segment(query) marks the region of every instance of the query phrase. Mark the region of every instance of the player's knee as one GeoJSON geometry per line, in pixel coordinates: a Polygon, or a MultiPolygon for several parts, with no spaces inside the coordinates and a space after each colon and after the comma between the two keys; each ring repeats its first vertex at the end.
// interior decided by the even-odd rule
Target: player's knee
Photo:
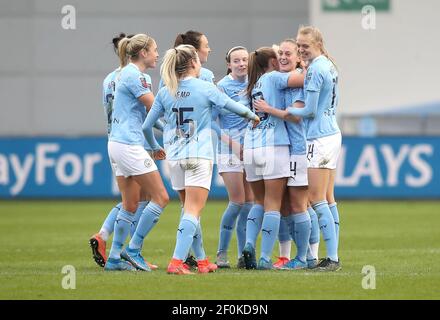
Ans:
{"type": "Polygon", "coordinates": [[[235,203],[239,205],[243,205],[245,201],[244,196],[238,195],[233,195],[231,194],[229,198],[230,202],[231,202],[235,203]]]}
{"type": "Polygon", "coordinates": [[[129,202],[125,202],[123,206],[125,210],[132,213],[136,212],[138,206],[138,202],[131,201],[129,202]]]}
{"type": "Polygon", "coordinates": [[[168,205],[169,201],[170,201],[169,198],[168,194],[165,190],[161,192],[157,194],[157,195],[153,201],[163,208],[168,205]]]}
{"type": "Polygon", "coordinates": [[[307,204],[302,204],[296,203],[291,205],[291,209],[293,213],[301,213],[307,211],[307,204]]]}

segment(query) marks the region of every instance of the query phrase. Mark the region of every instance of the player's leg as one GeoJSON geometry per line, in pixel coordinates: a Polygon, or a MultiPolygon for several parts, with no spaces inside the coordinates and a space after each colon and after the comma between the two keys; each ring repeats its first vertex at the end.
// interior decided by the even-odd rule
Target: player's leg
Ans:
{"type": "Polygon", "coordinates": [[[315,268],[318,262],[318,257],[320,237],[320,231],[318,219],[316,212],[312,208],[310,201],[309,200],[307,210],[309,214],[311,221],[311,233],[309,241],[309,247],[307,255],[308,268],[315,268]]]}
{"type": "Polygon", "coordinates": [[[279,227],[281,215],[280,213],[281,205],[287,182],[287,177],[285,178],[280,178],[276,179],[264,180],[265,195],[264,200],[264,216],[261,229],[262,233],[261,248],[261,255],[258,264],[258,269],[272,269],[273,265],[271,258],[272,253],[275,242],[278,237],[279,227]]]}
{"type": "Polygon", "coordinates": [[[136,269],[128,262],[122,261],[121,254],[123,245],[129,233],[134,220],[134,216],[139,200],[139,189],[137,183],[132,177],[117,179],[119,189],[122,197],[122,206],[116,219],[114,229],[114,233],[112,245],[107,262],[104,269],[108,271],[117,270],[132,270],[136,269]]]}
{"type": "Polygon", "coordinates": [[[309,246],[309,241],[311,229],[311,222],[309,214],[307,210],[308,198],[308,191],[307,186],[299,186],[292,186],[288,187],[290,205],[291,219],[294,225],[291,229],[295,231],[291,234],[294,238],[297,249],[297,253],[294,259],[291,260],[284,266],[289,269],[303,269],[307,267],[307,253],[309,246]]]}
{"type": "Polygon", "coordinates": [[[249,182],[254,196],[254,204],[249,212],[247,219],[246,228],[246,243],[243,250],[242,255],[244,259],[245,263],[246,269],[254,269],[257,267],[255,250],[256,242],[258,235],[260,231],[264,216],[264,201],[265,189],[264,180],[257,181],[249,182]]]}
{"type": "Polygon", "coordinates": [[[244,260],[242,256],[242,252],[246,243],[246,229],[247,219],[250,211],[254,204],[254,196],[251,187],[249,183],[246,179],[246,174],[244,171],[243,176],[243,181],[242,181],[245,194],[245,202],[240,210],[239,215],[237,221],[236,233],[237,239],[237,253],[238,257],[237,268],[245,268],[244,260]]]}
{"type": "Polygon", "coordinates": [[[243,173],[239,172],[223,172],[221,175],[225,184],[228,193],[229,201],[228,205],[223,214],[220,225],[219,241],[217,253],[217,259],[216,264],[221,268],[230,268],[230,264],[228,260],[227,253],[229,245],[235,226],[239,214],[245,200],[245,192],[243,182],[243,173]]]}
{"type": "Polygon", "coordinates": [[[273,266],[275,269],[279,269],[287,263],[290,259],[292,238],[291,234],[294,231],[290,229],[295,226],[291,220],[290,211],[290,207],[288,190],[286,189],[283,197],[281,209],[281,215],[279,231],[278,237],[279,243],[279,256],[276,262],[274,262],[273,266]]]}
{"type": "Polygon", "coordinates": [[[254,269],[257,267],[255,250],[256,240],[261,229],[261,225],[264,217],[264,203],[265,189],[263,177],[263,170],[260,161],[262,151],[255,149],[245,149],[244,151],[243,162],[246,174],[246,178],[251,188],[254,198],[254,203],[247,216],[246,229],[246,242],[242,252],[242,256],[244,260],[246,269],[254,269]]]}
{"type": "Polygon", "coordinates": [[[205,205],[208,196],[209,190],[201,187],[185,187],[185,196],[184,213],[180,221],[177,231],[176,244],[172,259],[168,267],[167,272],[173,274],[187,274],[191,273],[182,265],[187,256],[187,254],[193,242],[193,238],[196,233],[196,230],[199,223],[199,219],[201,212],[205,205]]]}
{"type": "Polygon", "coordinates": [[[336,170],[330,170],[330,174],[329,185],[328,185],[326,197],[335,223],[335,229],[337,240],[338,246],[339,248],[339,229],[340,225],[339,220],[339,214],[337,205],[334,194],[336,170]]]}
{"type": "Polygon", "coordinates": [[[337,243],[334,220],[326,199],[327,189],[330,177],[330,170],[326,169],[308,168],[309,188],[309,198],[313,208],[317,215],[319,224],[321,230],[326,244],[327,258],[325,261],[329,260],[334,262],[338,262],[337,243]]]}
{"type": "Polygon", "coordinates": [[[133,179],[145,190],[148,188],[151,200],[142,212],[135,232],[126,250],[123,251],[122,256],[128,260],[139,269],[145,271],[151,271],[151,269],[141,254],[141,249],[145,238],[156,224],[159,220],[161,214],[169,201],[168,195],[158,170],[156,170],[140,175],[134,176],[133,179]]]}

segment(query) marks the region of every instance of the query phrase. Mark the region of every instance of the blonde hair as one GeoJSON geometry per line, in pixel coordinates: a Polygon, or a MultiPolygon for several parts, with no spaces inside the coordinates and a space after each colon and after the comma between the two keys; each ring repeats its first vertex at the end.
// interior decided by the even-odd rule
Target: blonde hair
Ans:
{"type": "Polygon", "coordinates": [[[191,60],[198,60],[197,50],[191,45],[180,45],[175,48],[170,49],[166,52],[164,57],[163,62],[160,68],[160,72],[163,82],[168,89],[171,95],[175,96],[177,92],[178,84],[179,79],[183,78],[189,71],[190,65],[191,60]]]}
{"type": "Polygon", "coordinates": [[[321,32],[317,27],[311,26],[300,26],[299,30],[298,31],[298,35],[303,35],[305,36],[310,35],[313,43],[317,45],[320,49],[322,54],[326,57],[336,66],[335,60],[330,56],[326,48],[325,47],[323,37],[321,32]]]}
{"type": "Polygon", "coordinates": [[[141,50],[144,49],[148,51],[154,42],[153,38],[145,34],[137,34],[130,38],[124,38],[118,42],[118,50],[121,68],[128,64],[129,59],[134,59],[138,58],[138,56],[141,50]]]}

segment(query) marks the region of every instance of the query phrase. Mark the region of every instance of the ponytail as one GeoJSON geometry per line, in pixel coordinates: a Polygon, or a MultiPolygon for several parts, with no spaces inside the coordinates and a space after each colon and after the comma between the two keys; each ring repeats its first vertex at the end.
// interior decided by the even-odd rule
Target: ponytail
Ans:
{"type": "Polygon", "coordinates": [[[162,65],[161,64],[160,71],[161,77],[165,86],[167,87],[172,97],[176,95],[178,85],[178,81],[175,70],[176,69],[177,55],[178,53],[176,49],[169,49],[165,54],[162,65]]]}
{"type": "Polygon", "coordinates": [[[252,91],[256,83],[261,76],[265,73],[269,66],[270,59],[277,59],[276,53],[272,48],[268,47],[263,47],[256,50],[249,55],[248,78],[247,95],[251,100],[252,96],[252,91]]]}
{"type": "Polygon", "coordinates": [[[120,62],[120,68],[121,68],[125,67],[128,63],[127,46],[130,41],[131,40],[127,38],[123,38],[123,39],[119,41],[118,48],[118,54],[120,62]]]}
{"type": "Polygon", "coordinates": [[[191,60],[197,60],[198,56],[196,50],[193,46],[189,45],[181,45],[176,48],[171,49],[167,50],[164,57],[163,62],[160,68],[160,73],[164,84],[172,96],[176,96],[178,85],[179,79],[185,76],[188,72],[191,60]]]}

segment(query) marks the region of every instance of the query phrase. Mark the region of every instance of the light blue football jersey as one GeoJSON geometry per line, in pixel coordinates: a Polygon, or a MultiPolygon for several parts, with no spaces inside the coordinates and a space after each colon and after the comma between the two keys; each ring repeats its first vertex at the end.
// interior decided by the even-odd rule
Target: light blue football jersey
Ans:
{"type": "Polygon", "coordinates": [[[141,72],[135,64],[131,63],[122,69],[119,75],[116,79],[116,87],[113,105],[112,123],[112,127],[109,140],[131,145],[141,145],[148,149],[150,148],[145,143],[145,139],[142,130],[142,126],[147,114],[146,107],[137,99],[141,96],[151,92],[151,78],[147,75],[141,72]]]}
{"type": "MultiPolygon", "coordinates": [[[[255,128],[252,127],[252,123],[249,124],[246,131],[244,142],[244,149],[250,149],[268,146],[273,146],[290,145],[285,122],[281,119],[266,113],[256,112],[261,121],[255,128]]],[[[271,106],[285,110],[284,95],[283,89],[288,88],[288,80],[291,73],[283,73],[276,71],[272,71],[261,76],[252,90],[252,102],[262,98],[271,106]]],[[[252,110],[254,111],[253,105],[252,110]]]]}
{"type": "MultiPolygon", "coordinates": [[[[218,113],[213,110],[213,122],[218,118],[221,131],[239,144],[243,144],[246,130],[248,124],[248,120],[232,112],[226,112],[218,113]]],[[[234,79],[231,75],[227,75],[216,84],[218,88],[233,100],[249,107],[249,100],[246,95],[246,89],[248,84],[247,80],[243,82],[234,79]]],[[[229,145],[222,141],[218,145],[218,153],[223,154],[231,154],[232,150],[229,145]]]]}
{"type": "Polygon", "coordinates": [[[306,135],[308,140],[332,135],[340,132],[336,119],[336,111],[339,98],[338,81],[338,73],[333,63],[326,57],[322,55],[313,60],[308,68],[304,83],[305,105],[307,108],[307,104],[309,92],[319,92],[318,108],[317,108],[315,116],[312,118],[305,118],[306,135]]]}
{"type": "Polygon", "coordinates": [[[115,89],[115,84],[116,78],[120,71],[120,68],[117,68],[106,76],[103,82],[103,103],[105,111],[105,113],[107,117],[107,131],[108,135],[110,135],[112,124],[112,119],[113,105],[115,89]]]}
{"type": "Polygon", "coordinates": [[[215,77],[212,71],[206,68],[201,67],[199,79],[212,83],[216,82],[215,81],[215,77]]]}
{"type": "MultiPolygon", "coordinates": [[[[168,90],[165,86],[159,90],[151,110],[152,114],[158,117],[163,115],[166,122],[163,139],[167,155],[167,160],[179,160],[189,158],[201,158],[214,160],[213,140],[215,137],[211,130],[212,116],[212,108],[222,110],[229,102],[235,103],[225,94],[220,91],[215,85],[197,78],[190,77],[179,81],[179,85],[177,93],[177,98],[170,95],[168,90]]],[[[250,112],[247,108],[241,105],[245,112],[250,112]]]]}
{"type": "MultiPolygon", "coordinates": [[[[285,121],[287,131],[289,136],[290,146],[289,150],[291,155],[302,155],[306,154],[306,144],[307,146],[305,128],[303,118],[299,123],[295,123],[290,121],[285,121]]],[[[284,95],[286,107],[290,106],[297,101],[304,102],[304,95],[303,88],[288,88],[284,90],[284,95]]]]}

